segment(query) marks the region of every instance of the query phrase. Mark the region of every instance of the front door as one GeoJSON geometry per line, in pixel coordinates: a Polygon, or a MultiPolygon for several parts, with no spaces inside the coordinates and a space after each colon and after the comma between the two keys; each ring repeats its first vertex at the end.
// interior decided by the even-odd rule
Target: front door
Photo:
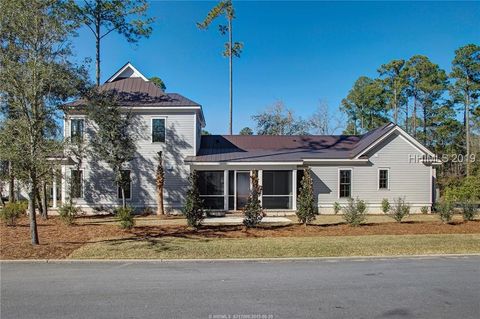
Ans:
{"type": "Polygon", "coordinates": [[[236,209],[239,210],[244,208],[247,202],[248,197],[250,192],[250,172],[246,171],[237,171],[236,174],[237,174],[236,179],[236,209]]]}

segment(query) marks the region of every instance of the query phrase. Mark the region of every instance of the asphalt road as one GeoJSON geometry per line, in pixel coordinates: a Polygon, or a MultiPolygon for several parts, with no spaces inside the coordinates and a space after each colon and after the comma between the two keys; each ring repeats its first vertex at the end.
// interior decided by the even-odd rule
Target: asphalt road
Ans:
{"type": "Polygon", "coordinates": [[[303,318],[480,318],[480,257],[460,257],[295,261],[255,262],[156,262],[32,263],[1,263],[1,318],[49,318],[232,318],[242,319],[303,318]]]}

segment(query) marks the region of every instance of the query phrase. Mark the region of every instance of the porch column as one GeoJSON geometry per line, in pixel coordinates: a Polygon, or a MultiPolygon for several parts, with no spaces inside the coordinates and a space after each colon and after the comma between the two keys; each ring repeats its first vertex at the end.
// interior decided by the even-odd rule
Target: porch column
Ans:
{"type": "Polygon", "coordinates": [[[260,201],[260,205],[264,204],[263,203],[263,170],[258,170],[258,179],[259,185],[262,190],[261,195],[259,199],[260,201]]]}
{"type": "Polygon", "coordinates": [[[53,201],[52,208],[56,209],[57,207],[57,181],[56,174],[54,174],[53,179],[52,185],[53,197],[53,201]]]}
{"type": "Polygon", "coordinates": [[[61,204],[65,204],[66,202],[66,188],[67,190],[66,181],[66,177],[67,179],[66,172],[66,167],[64,164],[61,169],[61,204]]]}
{"type": "Polygon", "coordinates": [[[229,183],[229,179],[228,181],[229,176],[229,172],[228,170],[224,170],[224,210],[227,211],[228,211],[229,194],[228,195],[229,187],[228,189],[229,183]]]}
{"type": "Polygon", "coordinates": [[[292,197],[293,195],[292,202],[292,209],[295,210],[297,209],[297,171],[298,170],[294,169],[292,171],[292,197]]]}

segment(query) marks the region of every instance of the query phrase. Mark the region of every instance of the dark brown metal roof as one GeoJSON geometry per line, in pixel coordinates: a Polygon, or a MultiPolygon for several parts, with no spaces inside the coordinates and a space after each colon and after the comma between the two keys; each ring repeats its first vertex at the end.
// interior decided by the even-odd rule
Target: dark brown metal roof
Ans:
{"type": "MultiPolygon", "coordinates": [[[[107,82],[100,86],[99,90],[103,92],[113,92],[116,94],[118,102],[125,106],[135,107],[136,106],[156,106],[161,107],[184,106],[200,106],[199,104],[177,93],[166,93],[152,82],[143,80],[142,78],[120,78],[111,82],[107,82]]],[[[82,106],[86,102],[80,99],[74,102],[67,104],[69,106],[82,106]]]]}
{"type": "Polygon", "coordinates": [[[319,135],[297,136],[283,136],[253,135],[249,136],[235,135],[210,135],[202,136],[200,149],[197,155],[188,157],[185,161],[192,162],[264,162],[300,161],[304,159],[350,159],[356,156],[379,138],[396,126],[392,122],[379,128],[369,132],[361,136],[353,135],[319,135]]]}

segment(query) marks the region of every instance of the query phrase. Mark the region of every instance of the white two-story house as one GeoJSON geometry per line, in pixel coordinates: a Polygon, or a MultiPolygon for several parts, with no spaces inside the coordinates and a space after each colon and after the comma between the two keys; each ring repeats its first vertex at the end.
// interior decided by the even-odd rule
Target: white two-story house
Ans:
{"type": "MultiPolygon", "coordinates": [[[[165,210],[172,212],[181,212],[188,184],[188,175],[193,170],[197,171],[200,191],[206,210],[238,211],[244,207],[250,190],[250,173],[257,170],[263,190],[261,200],[266,212],[294,212],[296,208],[296,198],[303,171],[308,166],[313,173],[314,189],[320,213],[332,213],[334,203],[345,204],[349,198],[359,198],[368,202],[370,213],[379,213],[382,200],[386,197],[390,202],[399,197],[403,197],[411,204],[413,212],[417,212],[424,206],[430,208],[434,201],[435,163],[434,154],[399,127],[390,123],[361,136],[338,135],[334,136],[253,136],[217,135],[201,136],[201,130],[206,125],[201,105],[177,93],[166,93],[152,83],[131,64],[127,63],[101,86],[101,90],[114,90],[120,94],[122,107],[133,112],[135,120],[134,133],[137,137],[137,153],[135,159],[124,168],[124,172],[130,176],[131,183],[126,192],[129,205],[139,209],[156,206],[155,172],[157,163],[155,156],[161,150],[164,155],[165,181],[165,210]]],[[[88,156],[81,162],[80,170],[73,160],[62,166],[61,200],[65,202],[70,195],[85,210],[115,206],[121,203],[118,187],[113,183],[113,173],[101,159],[88,156]],[[71,192],[71,183],[77,183],[79,191],[71,192]]],[[[64,123],[65,136],[82,135],[88,144],[88,136],[96,131],[80,107],[81,100],[70,104],[64,123]]]]}

